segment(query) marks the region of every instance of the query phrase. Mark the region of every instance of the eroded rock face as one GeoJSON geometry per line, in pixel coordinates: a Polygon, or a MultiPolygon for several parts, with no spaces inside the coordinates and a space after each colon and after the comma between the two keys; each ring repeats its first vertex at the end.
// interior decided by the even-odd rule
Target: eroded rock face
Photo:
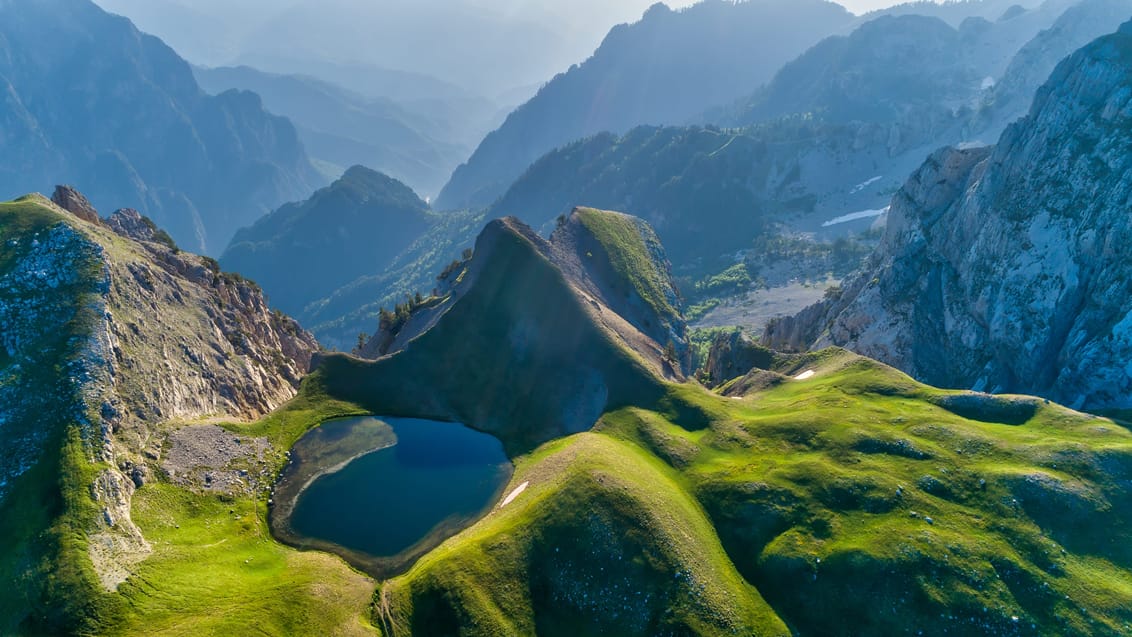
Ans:
{"type": "Polygon", "coordinates": [[[120,211],[104,224],[87,222],[81,193],[60,187],[55,196],[71,209],[33,195],[24,214],[42,216],[35,228],[6,235],[0,283],[0,500],[13,481],[40,460],[45,446],[64,424],[75,424],[89,458],[113,468],[102,470],[89,489],[101,515],[91,521],[89,553],[99,579],[109,589],[116,588],[151,549],[129,516],[131,497],[159,465],[164,436],[157,425],[215,417],[233,421],[259,418],[293,397],[317,347],[315,339],[291,319],[270,309],[255,283],[221,272],[214,261],[179,251],[157,227],[133,210],[120,211]]]}
{"type": "Polygon", "coordinates": [[[717,387],[733,379],[744,375],[754,369],[770,369],[773,363],[774,353],[760,346],[749,335],[737,330],[729,333],[721,333],[716,336],[709,351],[708,358],[704,366],[704,376],[700,379],[711,387],[717,387]]]}
{"type": "Polygon", "coordinates": [[[113,215],[107,225],[121,236],[132,239],[129,253],[107,261],[110,272],[109,312],[106,324],[113,345],[115,364],[121,374],[116,383],[119,404],[114,406],[122,415],[123,424],[218,416],[253,419],[264,415],[293,397],[318,344],[293,320],[270,309],[257,285],[240,277],[221,272],[214,261],[177,250],[157,239],[159,231],[133,210],[121,210],[113,215]]]}
{"type": "Polygon", "coordinates": [[[52,202],[83,220],[92,223],[98,223],[100,220],[98,212],[86,197],[70,186],[57,186],[52,196],[52,202]]]}
{"type": "Polygon", "coordinates": [[[894,365],[934,385],[1042,395],[1079,408],[1132,408],[1132,267],[1125,252],[1132,235],[1129,213],[1132,191],[1132,27],[1126,24],[1119,33],[1097,40],[1062,63],[1039,93],[1029,116],[1008,128],[995,149],[941,151],[932,156],[894,199],[884,244],[861,277],[849,284],[840,298],[829,300],[767,330],[768,344],[798,347],[838,344],[894,365]]]}

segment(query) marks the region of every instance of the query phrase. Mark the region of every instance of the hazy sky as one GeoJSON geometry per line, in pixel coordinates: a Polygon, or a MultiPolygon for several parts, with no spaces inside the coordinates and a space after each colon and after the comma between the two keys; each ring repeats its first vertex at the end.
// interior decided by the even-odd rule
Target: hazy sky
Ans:
{"type": "MultiPolygon", "coordinates": [[[[295,56],[316,61],[362,62],[435,76],[494,99],[520,89],[524,94],[558,72],[589,57],[614,24],[637,21],[653,0],[94,0],[107,9],[130,17],[144,30],[159,36],[192,62],[209,66],[247,64],[282,73],[292,68],[295,56]],[[421,47],[412,34],[432,33],[448,46],[421,47]],[[508,42],[524,48],[531,54],[518,59],[498,60],[501,47],[511,57],[508,42]],[[477,34],[487,34],[488,43],[478,42],[477,34]],[[382,25],[399,25],[391,31],[376,28],[382,25]]],[[[840,0],[849,10],[859,13],[897,4],[899,0],[840,0]]],[[[685,8],[700,0],[664,0],[671,8],[685,8]]]]}
{"type": "MultiPolygon", "coordinates": [[[[870,11],[900,4],[907,0],[834,0],[855,13],[860,14],[870,11]]],[[[665,3],[673,7],[689,6],[699,0],[673,0],[665,3]]],[[[626,4],[649,6],[653,1],[640,1],[632,0],[626,4]]]]}

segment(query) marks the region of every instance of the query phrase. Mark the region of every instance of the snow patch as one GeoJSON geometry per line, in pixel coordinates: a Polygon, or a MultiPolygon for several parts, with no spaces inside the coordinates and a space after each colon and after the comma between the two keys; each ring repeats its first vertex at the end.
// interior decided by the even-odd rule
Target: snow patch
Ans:
{"type": "Polygon", "coordinates": [[[882,180],[884,176],[876,176],[858,185],[851,189],[849,194],[856,194],[862,191],[868,187],[882,180]]]}
{"type": "Polygon", "coordinates": [[[801,381],[808,380],[816,375],[816,370],[807,370],[795,376],[794,380],[801,381]]]}
{"type": "Polygon", "coordinates": [[[530,484],[528,480],[517,487],[506,497],[500,505],[500,508],[505,507],[517,498],[522,493],[527,489],[530,484]]]}
{"type": "Polygon", "coordinates": [[[965,141],[956,145],[957,150],[973,150],[987,147],[991,144],[983,141],[976,140],[972,141],[965,141]]]}
{"type": "Polygon", "coordinates": [[[887,213],[890,207],[880,209],[860,211],[837,217],[822,224],[822,227],[829,227],[862,219],[875,218],[887,213]]]}

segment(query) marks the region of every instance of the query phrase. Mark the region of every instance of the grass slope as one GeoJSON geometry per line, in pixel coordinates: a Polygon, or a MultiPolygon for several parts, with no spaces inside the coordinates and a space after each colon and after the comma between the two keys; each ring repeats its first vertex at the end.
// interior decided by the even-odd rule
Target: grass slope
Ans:
{"type": "Polygon", "coordinates": [[[721,635],[755,625],[759,634],[787,634],[786,628],[754,589],[744,582],[728,559],[702,509],[680,485],[674,472],[638,447],[598,433],[584,433],[549,445],[521,461],[514,482],[534,485],[505,508],[498,509],[477,526],[424,558],[407,576],[388,583],[379,594],[376,615],[390,634],[448,634],[457,629],[468,635],[529,634],[552,635],[607,634],[636,635],[688,634],[721,635]]]}
{"type": "MultiPolygon", "coordinates": [[[[275,467],[298,438],[328,418],[362,413],[461,420],[499,435],[517,463],[511,489],[530,484],[511,502],[423,557],[409,572],[378,586],[334,557],[290,550],[271,539],[265,518],[268,494],[226,497],[177,487],[157,477],[134,495],[134,518],[155,550],[116,594],[100,593],[86,554],[86,532],[98,511],[88,489],[98,469],[80,436],[82,415],[55,411],[76,397],[50,395],[87,326],[85,283],[66,295],[62,326],[31,349],[40,364],[16,379],[49,399],[34,420],[47,430],[41,462],[20,477],[0,509],[0,572],[15,593],[0,597],[0,633],[207,635],[408,634],[839,635],[1120,635],[1132,632],[1132,434],[1113,420],[1087,416],[1031,398],[986,396],[933,390],[886,366],[837,350],[771,360],[775,369],[754,372],[711,393],[696,384],[665,385],[593,323],[530,237],[503,224],[494,226],[468,274],[476,282],[435,327],[398,355],[372,363],[334,356],[305,380],[299,398],[256,424],[230,426],[242,434],[266,437],[276,448],[275,467]]],[[[62,217],[29,202],[0,207],[3,238],[56,226],[62,217]]],[[[0,274],[18,262],[20,255],[0,250],[0,274]]]]}
{"type": "MultiPolygon", "coordinates": [[[[366,612],[375,583],[336,558],[319,552],[299,552],[277,542],[271,535],[267,521],[267,493],[254,497],[199,493],[162,481],[139,490],[134,496],[133,519],[154,547],[154,553],[142,564],[140,572],[118,589],[125,606],[108,635],[230,635],[254,633],[265,635],[373,635],[366,612]]],[[[359,407],[327,397],[319,372],[305,379],[299,397],[258,423],[227,426],[237,434],[268,438],[276,450],[289,449],[302,435],[320,423],[336,417],[365,414],[359,407]]],[[[273,459],[278,470],[287,459],[279,452],[273,459]]]]}
{"type": "Polygon", "coordinates": [[[672,386],[666,399],[651,409],[629,407],[608,413],[594,432],[555,442],[519,459],[511,489],[529,480],[530,486],[515,502],[438,548],[407,574],[386,584],[374,604],[387,634],[598,634],[711,634],[892,635],[1127,634],[1132,628],[1132,501],[1127,484],[1132,475],[1132,433],[1111,422],[1031,399],[975,397],[934,390],[880,364],[833,350],[788,362],[783,372],[817,371],[809,381],[781,380],[737,398],[721,396],[691,385],[672,386]],[[695,582],[696,595],[682,597],[679,582],[695,582]],[[1014,423],[1021,404],[1031,416],[1021,424],[1014,423]],[[642,591],[647,604],[625,591],[642,591]]]}
{"type": "Polygon", "coordinates": [[[630,282],[634,289],[659,317],[679,316],[678,308],[674,307],[668,274],[660,269],[658,259],[663,259],[663,250],[655,234],[644,221],[632,216],[586,208],[580,208],[575,211],[581,222],[603,246],[614,272],[623,280],[630,282]]]}
{"type": "MultiPolygon", "coordinates": [[[[12,283],[2,301],[30,318],[32,311],[43,323],[34,341],[18,341],[14,358],[0,346],[0,445],[5,471],[11,463],[35,462],[28,471],[11,481],[9,493],[0,505],[0,580],[10,584],[9,593],[0,596],[0,633],[52,634],[74,627],[84,631],[97,630],[100,618],[114,612],[115,601],[99,592],[98,581],[86,555],[85,530],[99,510],[86,494],[98,468],[81,436],[82,420],[89,420],[74,384],[61,382],[61,374],[74,372],[70,363],[78,354],[96,317],[90,302],[99,285],[99,261],[86,248],[73,255],[74,277],[51,289],[44,285],[25,287],[12,283]],[[32,457],[11,457],[15,453],[32,457]]],[[[54,230],[64,230],[66,217],[47,206],[39,196],[31,196],[0,205],[0,277],[7,278],[31,252],[32,241],[46,241],[54,230]]],[[[22,331],[22,325],[4,325],[1,329],[22,331]]]]}

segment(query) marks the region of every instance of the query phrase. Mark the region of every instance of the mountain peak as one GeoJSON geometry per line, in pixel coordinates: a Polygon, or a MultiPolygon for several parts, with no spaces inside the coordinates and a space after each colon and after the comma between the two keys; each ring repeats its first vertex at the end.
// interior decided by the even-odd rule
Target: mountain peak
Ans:
{"type": "Polygon", "coordinates": [[[53,203],[83,220],[92,223],[98,223],[100,219],[98,212],[87,198],[71,186],[61,185],[56,187],[51,199],[53,203]]]}
{"type": "Polygon", "coordinates": [[[684,325],[659,242],[644,222],[624,214],[579,208],[563,219],[549,242],[516,218],[493,219],[481,231],[469,261],[454,263],[456,270],[441,276],[452,284],[441,296],[415,300],[386,315],[364,352],[378,360],[363,364],[340,357],[328,357],[322,367],[332,382],[348,383],[358,400],[391,403],[399,409],[418,410],[424,404],[433,417],[464,422],[498,435],[511,449],[528,449],[559,436],[590,429],[604,410],[658,393],[666,380],[683,380],[682,358],[687,346],[684,325]]]}
{"type": "Polygon", "coordinates": [[[376,275],[395,258],[402,249],[439,221],[429,208],[408,186],[393,178],[363,166],[353,166],[332,184],[317,191],[306,200],[287,204],[238,232],[220,260],[226,269],[239,272],[260,282],[277,307],[297,315],[309,305],[327,297],[338,288],[360,277],[376,275]],[[306,254],[308,259],[296,260],[294,254],[306,254]]]}

